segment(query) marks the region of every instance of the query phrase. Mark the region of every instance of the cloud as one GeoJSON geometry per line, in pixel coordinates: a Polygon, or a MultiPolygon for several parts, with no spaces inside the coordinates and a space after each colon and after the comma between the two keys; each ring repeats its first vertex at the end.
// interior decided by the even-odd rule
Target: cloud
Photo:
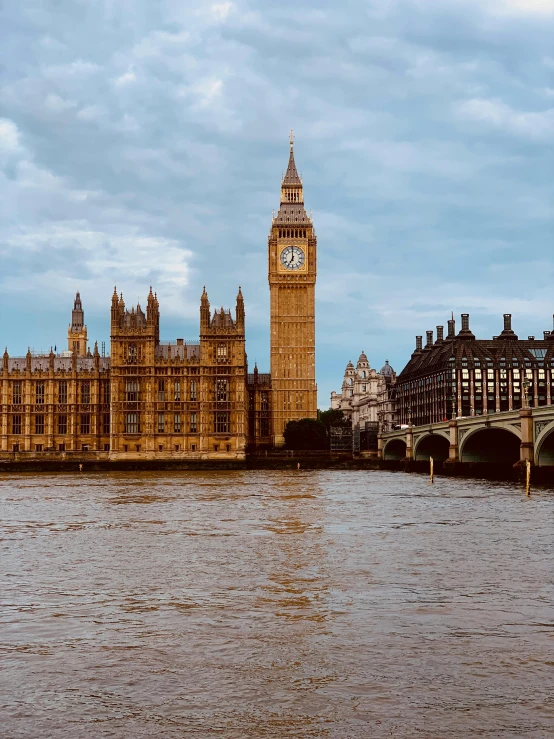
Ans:
{"type": "Polygon", "coordinates": [[[554,108],[536,112],[522,112],[515,110],[499,99],[472,99],[456,104],[455,111],[460,117],[484,123],[498,129],[533,139],[546,139],[554,137],[554,108]]]}
{"type": "Polygon", "coordinates": [[[507,13],[512,13],[528,15],[549,16],[554,15],[554,0],[498,0],[494,7],[498,10],[507,13]]]}
{"type": "Polygon", "coordinates": [[[163,337],[198,334],[198,298],[204,283],[214,304],[232,306],[240,283],[246,300],[248,354],[263,370],[269,367],[267,237],[288,155],[288,130],[296,131],[296,154],[319,239],[317,302],[317,370],[321,404],[328,404],[328,391],[340,383],[346,361],[365,349],[374,367],[388,359],[399,370],[412,352],[413,336],[446,321],[450,312],[471,311],[474,331],[484,337],[497,333],[501,313],[513,312],[521,333],[540,334],[554,308],[551,297],[553,212],[550,153],[553,136],[552,82],[554,22],[543,3],[465,0],[356,0],[341,7],[329,0],[254,4],[244,1],[189,4],[178,0],[95,3],[58,0],[55,15],[47,7],[29,13],[25,3],[6,3],[3,12],[5,50],[0,85],[0,341],[14,353],[63,339],[74,290],[81,287],[91,339],[109,340],[109,302],[115,281],[131,304],[152,285],[159,295],[163,337]]]}

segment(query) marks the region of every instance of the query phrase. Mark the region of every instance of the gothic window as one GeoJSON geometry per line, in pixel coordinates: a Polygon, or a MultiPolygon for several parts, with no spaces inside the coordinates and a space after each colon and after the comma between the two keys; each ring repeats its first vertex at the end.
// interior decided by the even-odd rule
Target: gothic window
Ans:
{"type": "Polygon", "coordinates": [[[196,401],[197,399],[197,384],[196,380],[191,380],[190,385],[190,400],[192,401],[196,401]]]}
{"type": "Polygon", "coordinates": [[[217,411],[214,415],[214,433],[230,433],[230,413],[225,411],[217,411]]]}
{"type": "Polygon", "coordinates": [[[262,392],[261,395],[261,410],[264,411],[268,411],[269,409],[269,394],[266,392],[262,392]]]}
{"type": "Polygon", "coordinates": [[[104,413],[102,417],[102,433],[105,434],[110,434],[110,414],[108,413],[104,413]]]}
{"type": "Polygon", "coordinates": [[[159,434],[163,434],[164,432],[165,418],[164,412],[160,412],[159,414],[158,412],[158,432],[159,434]]]}
{"type": "Polygon", "coordinates": [[[222,361],[226,359],[227,355],[227,345],[223,343],[219,343],[217,347],[217,357],[218,361],[222,361]]]}
{"type": "Polygon", "coordinates": [[[136,379],[125,380],[125,402],[137,402],[139,399],[139,383],[136,379]]]}
{"type": "Polygon", "coordinates": [[[64,435],[67,434],[67,415],[63,414],[58,416],[58,434],[64,435]]]}
{"type": "Polygon", "coordinates": [[[136,361],[137,357],[137,348],[135,344],[130,344],[128,348],[128,360],[131,362],[136,361]]]}
{"type": "Polygon", "coordinates": [[[81,414],[80,421],[80,430],[81,434],[90,434],[90,414],[81,414]]]}
{"type": "Polygon", "coordinates": [[[269,436],[269,419],[266,417],[262,417],[260,423],[260,435],[263,436],[269,436]]]}
{"type": "Polygon", "coordinates": [[[161,379],[159,380],[158,381],[158,401],[164,401],[165,399],[165,380],[161,379]]]}
{"type": "Polygon", "coordinates": [[[44,415],[40,414],[35,416],[35,434],[44,434],[44,415]]]}
{"type": "Polygon", "coordinates": [[[180,413],[174,413],[174,433],[180,433],[181,429],[181,417],[180,413]]]}
{"type": "Polygon", "coordinates": [[[228,382],[226,378],[217,378],[216,381],[216,401],[221,402],[228,401],[228,382]]]}
{"type": "Polygon", "coordinates": [[[65,404],[68,402],[67,397],[68,399],[67,386],[67,381],[64,380],[59,382],[58,389],[58,402],[61,404],[65,404]]]}
{"type": "Polygon", "coordinates": [[[45,383],[41,381],[36,383],[35,390],[35,401],[37,405],[44,404],[45,394],[45,383]]]}
{"type": "Polygon", "coordinates": [[[174,400],[176,401],[180,401],[181,399],[181,385],[180,380],[175,380],[174,383],[174,400]]]}
{"type": "Polygon", "coordinates": [[[88,404],[91,402],[91,393],[90,382],[86,381],[81,384],[81,403],[88,404]]]}
{"type": "Polygon", "coordinates": [[[16,414],[12,416],[12,434],[17,434],[17,435],[21,434],[21,415],[17,414],[16,414]]]}
{"type": "Polygon", "coordinates": [[[190,432],[193,433],[197,433],[197,414],[194,412],[190,414],[190,432]]]}
{"type": "Polygon", "coordinates": [[[101,381],[100,387],[101,395],[101,402],[104,404],[110,404],[110,386],[109,381],[101,381]]]}
{"type": "Polygon", "coordinates": [[[140,423],[139,414],[135,412],[129,413],[124,413],[124,433],[129,434],[136,434],[140,433],[140,423]]]}
{"type": "Polygon", "coordinates": [[[353,384],[353,380],[351,377],[348,382],[348,383],[351,387],[353,384]]]}
{"type": "Polygon", "coordinates": [[[22,400],[22,388],[21,381],[15,381],[13,384],[12,396],[12,400],[13,404],[21,404],[22,400]]]}

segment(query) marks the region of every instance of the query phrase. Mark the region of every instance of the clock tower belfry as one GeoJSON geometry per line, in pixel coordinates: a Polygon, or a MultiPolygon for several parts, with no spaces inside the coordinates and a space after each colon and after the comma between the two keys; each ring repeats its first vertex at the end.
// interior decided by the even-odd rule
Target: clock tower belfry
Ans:
{"type": "Polygon", "coordinates": [[[297,171],[294,156],[294,138],[291,130],[289,163],[281,185],[280,207],[277,215],[273,217],[268,242],[268,274],[270,290],[270,350],[273,420],[273,442],[278,446],[284,444],[283,431],[288,421],[317,417],[317,388],[315,380],[315,294],[317,243],[312,221],[304,208],[303,185],[297,171]]]}

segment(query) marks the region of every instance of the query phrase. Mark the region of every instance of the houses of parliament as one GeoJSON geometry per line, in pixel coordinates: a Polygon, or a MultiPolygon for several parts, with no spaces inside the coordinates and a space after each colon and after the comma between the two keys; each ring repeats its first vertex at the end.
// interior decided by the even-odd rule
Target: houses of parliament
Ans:
{"type": "Polygon", "coordinates": [[[97,343],[90,349],[81,296],[76,294],[68,332],[68,349],[60,353],[14,357],[4,351],[0,384],[0,459],[47,454],[64,457],[69,453],[94,453],[98,459],[243,459],[247,449],[281,445],[287,421],[317,415],[315,371],[315,294],[317,243],[313,224],[304,207],[303,186],[295,164],[292,132],[288,165],[281,184],[280,209],[272,219],[268,242],[268,274],[270,297],[270,373],[249,372],[245,347],[245,305],[239,286],[234,312],[222,309],[212,311],[205,287],[200,299],[199,341],[192,344],[179,339],[169,343],[160,343],[160,304],[151,287],[144,312],[140,305],[128,307],[115,288],[111,299],[109,356],[100,355],[97,343]]]}

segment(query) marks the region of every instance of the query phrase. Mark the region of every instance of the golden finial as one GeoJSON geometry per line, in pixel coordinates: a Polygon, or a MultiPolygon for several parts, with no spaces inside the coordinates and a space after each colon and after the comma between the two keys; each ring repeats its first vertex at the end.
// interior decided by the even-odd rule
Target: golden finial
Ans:
{"type": "Polygon", "coordinates": [[[292,150],[294,142],[294,133],[292,127],[290,130],[289,140],[291,149],[292,150]]]}

